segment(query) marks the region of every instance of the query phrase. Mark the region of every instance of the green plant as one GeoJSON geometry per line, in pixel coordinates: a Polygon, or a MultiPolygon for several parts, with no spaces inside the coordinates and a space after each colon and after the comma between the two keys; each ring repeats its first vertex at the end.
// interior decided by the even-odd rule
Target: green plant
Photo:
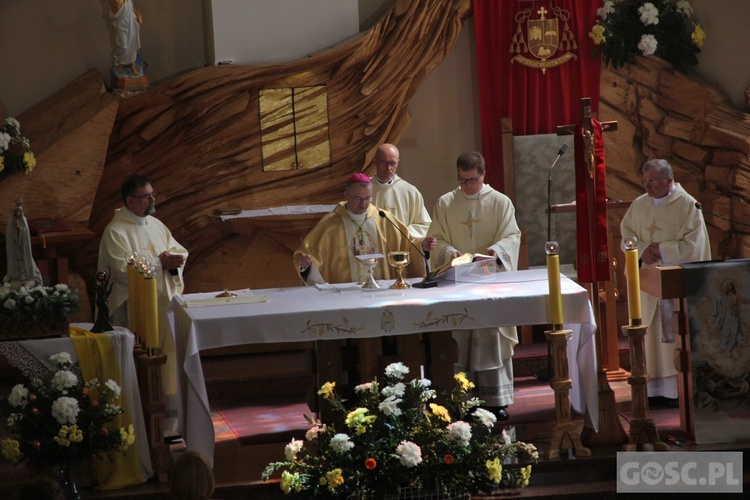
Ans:
{"type": "Polygon", "coordinates": [[[600,52],[605,62],[617,68],[629,62],[633,55],[651,56],[656,55],[683,71],[698,64],[697,56],[705,38],[705,33],[699,23],[693,20],[693,8],[687,0],[606,0],[597,11],[599,19],[593,27],[589,35],[597,46],[595,56],[600,52]]]}
{"type": "Polygon", "coordinates": [[[350,407],[335,394],[335,383],[324,383],[319,392],[338,419],[329,425],[306,417],[312,426],[306,433],[307,448],[302,440],[293,439],[285,448],[285,461],[270,463],[262,474],[265,481],[281,469],[281,488],[285,493],[304,492],[308,495],[346,498],[377,497],[395,493],[404,486],[421,488],[439,494],[455,491],[474,493],[482,492],[489,493],[496,488],[527,486],[530,478],[531,464],[536,462],[539,454],[533,445],[519,442],[512,443],[506,433],[492,434],[496,419],[495,415],[479,407],[482,401],[467,395],[474,385],[461,373],[455,375],[455,386],[447,397],[444,406],[431,402],[437,396],[428,379],[415,379],[405,384],[403,380],[409,369],[401,363],[393,363],[386,368],[383,387],[376,380],[356,387],[357,403],[350,407]],[[526,465],[506,466],[513,457],[527,460],[526,465]]]}

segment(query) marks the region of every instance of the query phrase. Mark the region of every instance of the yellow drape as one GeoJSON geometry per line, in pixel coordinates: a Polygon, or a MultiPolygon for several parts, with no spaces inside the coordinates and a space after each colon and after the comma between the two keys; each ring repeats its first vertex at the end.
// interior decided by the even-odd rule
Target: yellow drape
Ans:
{"type": "MultiPolygon", "coordinates": [[[[70,337],[73,342],[83,378],[87,381],[98,378],[102,384],[109,379],[115,381],[122,388],[121,372],[118,360],[110,340],[106,334],[96,334],[71,325],[70,330],[70,337]]],[[[111,459],[104,454],[102,460],[92,457],[93,468],[98,484],[97,488],[108,490],[142,483],[138,445],[137,440],[124,453],[114,452],[111,459]]],[[[121,394],[118,404],[126,410],[115,418],[112,425],[117,429],[123,427],[127,428],[132,422],[128,409],[123,406],[121,394]]]]}

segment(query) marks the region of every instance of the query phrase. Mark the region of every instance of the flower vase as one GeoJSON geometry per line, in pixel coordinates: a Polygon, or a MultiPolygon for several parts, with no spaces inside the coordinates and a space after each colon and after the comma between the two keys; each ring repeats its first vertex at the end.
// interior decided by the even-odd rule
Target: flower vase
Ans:
{"type": "Polygon", "coordinates": [[[54,468],[55,477],[62,489],[67,500],[80,500],[81,498],[76,483],[72,477],[71,472],[71,465],[67,462],[56,464],[54,468]]]}

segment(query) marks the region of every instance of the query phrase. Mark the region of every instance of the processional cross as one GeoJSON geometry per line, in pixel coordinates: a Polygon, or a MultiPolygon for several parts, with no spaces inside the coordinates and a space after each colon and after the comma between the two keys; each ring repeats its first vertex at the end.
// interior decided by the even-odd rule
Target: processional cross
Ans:
{"type": "MultiPolygon", "coordinates": [[[[579,282],[590,284],[589,291],[597,327],[596,349],[599,404],[598,418],[599,432],[584,426],[582,437],[587,444],[622,444],[628,439],[617,414],[614,394],[609,385],[602,361],[608,344],[607,332],[602,330],[600,282],[610,281],[610,255],[608,247],[608,235],[604,157],[603,150],[603,133],[617,130],[617,121],[600,122],[592,118],[591,98],[581,98],[581,124],[558,126],[557,135],[575,135],[576,205],[577,238],[576,259],[579,282]]],[[[616,307],[612,293],[609,302],[605,307],[616,307]]]]}

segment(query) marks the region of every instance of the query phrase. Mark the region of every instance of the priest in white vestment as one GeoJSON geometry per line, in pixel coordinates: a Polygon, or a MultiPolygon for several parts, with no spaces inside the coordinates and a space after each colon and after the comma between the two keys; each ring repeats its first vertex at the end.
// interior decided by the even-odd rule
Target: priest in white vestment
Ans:
{"type": "MultiPolygon", "coordinates": [[[[357,282],[365,270],[356,256],[381,253],[385,256],[391,251],[405,251],[410,253],[410,263],[405,272],[406,277],[421,277],[424,272],[423,258],[408,237],[408,229],[388,211],[382,210],[372,205],[372,184],[369,177],[362,173],[355,173],[348,179],[344,192],[345,201],[339,203],[331,213],[325,215],[305,238],[301,246],[294,254],[293,260],[298,273],[304,284],[338,283],[357,282]]],[[[381,258],[372,272],[375,279],[394,279],[396,272],[388,263],[386,258],[381,258]]],[[[421,241],[423,250],[434,248],[434,239],[421,241]]]]}
{"type": "MultiPolygon", "coordinates": [[[[710,260],[711,256],[709,238],[700,204],[678,184],[674,182],[673,170],[665,159],[653,159],[642,165],[642,184],[647,191],[631,204],[621,223],[621,231],[623,242],[627,236],[635,236],[638,240],[638,253],[642,266],[673,265],[710,260]]],[[[673,360],[675,336],[672,321],[674,300],[661,300],[641,291],[643,324],[648,325],[648,333],[645,338],[646,366],[649,377],[648,397],[663,397],[674,400],[678,398],[676,371],[673,360]]]]}
{"type": "Polygon", "coordinates": [[[149,260],[156,271],[159,319],[159,338],[161,351],[167,355],[167,361],[162,370],[162,380],[168,406],[168,431],[176,427],[176,403],[174,399],[177,393],[176,366],[174,340],[167,318],[167,308],[173,296],[183,292],[182,271],[188,255],[187,250],[174,239],[169,229],[160,221],[154,217],[156,195],[148,178],[136,174],[129,177],[122,185],[121,192],[124,206],[115,210],[113,219],[105,228],[99,247],[98,270],[103,271],[111,270],[112,290],[108,302],[112,324],[131,327],[128,315],[128,294],[127,260],[131,251],[149,260]]]}
{"type": "Polygon", "coordinates": [[[371,179],[373,189],[372,204],[390,212],[408,227],[410,237],[415,240],[421,240],[425,238],[431,219],[425,207],[423,197],[416,187],[399,177],[396,172],[400,162],[400,152],[393,144],[383,144],[377,150],[373,160],[376,168],[376,173],[371,179]]]}
{"type": "MultiPolygon", "coordinates": [[[[428,237],[435,237],[437,241],[436,250],[433,254],[433,267],[438,268],[464,253],[494,255],[499,270],[514,271],[517,267],[521,233],[515,218],[515,208],[509,198],[484,183],[485,161],[479,152],[465,152],[457,159],[458,188],[442,196],[438,201],[434,209],[428,237]]],[[[511,359],[518,341],[516,327],[501,327],[466,331],[454,331],[453,335],[459,346],[459,358],[456,369],[474,371],[480,399],[484,400],[487,407],[494,409],[499,419],[504,420],[509,418],[505,407],[513,402],[513,371],[511,359]]]]}

